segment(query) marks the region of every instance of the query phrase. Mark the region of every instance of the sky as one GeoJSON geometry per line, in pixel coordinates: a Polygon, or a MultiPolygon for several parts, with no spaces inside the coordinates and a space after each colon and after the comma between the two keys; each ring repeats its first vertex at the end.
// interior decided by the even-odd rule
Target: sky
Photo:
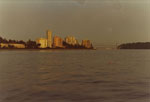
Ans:
{"type": "Polygon", "coordinates": [[[133,42],[150,42],[150,0],[0,0],[0,36],[8,39],[25,40],[25,41],[29,39],[35,40],[41,37],[46,37],[46,30],[52,30],[53,34],[59,36],[63,38],[67,36],[75,36],[80,41],[83,39],[87,39],[91,40],[95,44],[111,44],[133,42]]]}

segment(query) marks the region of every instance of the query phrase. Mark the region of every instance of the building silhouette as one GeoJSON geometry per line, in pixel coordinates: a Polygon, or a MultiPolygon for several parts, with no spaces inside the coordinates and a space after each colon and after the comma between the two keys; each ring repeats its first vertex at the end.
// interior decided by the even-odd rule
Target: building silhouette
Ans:
{"type": "Polygon", "coordinates": [[[52,33],[49,29],[47,32],[47,47],[52,48],[52,33]]]}
{"type": "Polygon", "coordinates": [[[52,32],[49,30],[47,30],[46,34],[47,38],[38,38],[36,41],[37,44],[39,44],[39,48],[52,48],[52,32]]]}
{"type": "Polygon", "coordinates": [[[63,39],[57,36],[54,36],[53,41],[53,48],[63,48],[63,39]]]}
{"type": "Polygon", "coordinates": [[[78,42],[75,37],[71,36],[67,36],[65,39],[65,41],[67,44],[74,45],[78,44],[78,42]]]}
{"type": "Polygon", "coordinates": [[[47,43],[48,45],[48,40],[45,38],[40,38],[35,41],[37,42],[35,43],[40,44],[39,48],[47,48],[48,47],[47,43]]]}
{"type": "Polygon", "coordinates": [[[47,29],[46,36],[48,37],[44,38],[40,38],[36,40],[36,44],[37,44],[39,48],[93,48],[92,44],[90,40],[82,40],[82,43],[79,44],[78,40],[73,36],[67,36],[64,40],[60,37],[58,36],[54,36],[52,39],[52,31],[48,30],[47,29]]]}
{"type": "Polygon", "coordinates": [[[11,43],[0,43],[0,48],[11,48],[9,47],[14,48],[25,48],[25,45],[23,44],[11,43]]]}
{"type": "Polygon", "coordinates": [[[89,40],[82,40],[82,44],[80,44],[86,48],[91,48],[92,46],[91,41],[89,40]]]}

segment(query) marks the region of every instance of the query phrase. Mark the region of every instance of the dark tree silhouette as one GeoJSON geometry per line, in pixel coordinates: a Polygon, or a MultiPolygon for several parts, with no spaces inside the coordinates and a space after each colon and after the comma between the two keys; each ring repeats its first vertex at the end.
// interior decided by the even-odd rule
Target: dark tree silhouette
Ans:
{"type": "MultiPolygon", "coordinates": [[[[10,39],[8,40],[4,38],[0,37],[0,43],[5,43],[6,44],[10,43],[15,44],[23,44],[27,47],[25,48],[30,48],[34,49],[35,48],[39,48],[37,47],[41,45],[38,44],[37,45],[35,41],[28,40],[27,42],[22,41],[24,40],[17,41],[19,40],[14,40],[10,39]]],[[[8,45],[8,48],[14,48],[14,46],[10,45],[8,45]]],[[[0,47],[1,49],[1,45],[0,47]]],[[[4,46],[3,48],[5,48],[4,46]]]]}
{"type": "Polygon", "coordinates": [[[122,44],[117,47],[119,49],[150,49],[150,42],[137,42],[135,43],[128,43],[122,44]]]}
{"type": "Polygon", "coordinates": [[[38,48],[39,44],[35,44],[37,43],[34,41],[32,41],[29,39],[26,44],[26,48],[30,48],[33,49],[38,48]]]}

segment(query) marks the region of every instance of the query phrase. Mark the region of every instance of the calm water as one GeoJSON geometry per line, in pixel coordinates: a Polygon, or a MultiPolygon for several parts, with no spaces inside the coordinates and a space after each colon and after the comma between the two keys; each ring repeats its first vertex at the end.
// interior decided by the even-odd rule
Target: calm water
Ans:
{"type": "Polygon", "coordinates": [[[76,50],[54,51],[46,51],[0,51],[0,102],[150,102],[150,50],[98,50],[94,51],[90,50],[76,50]]]}

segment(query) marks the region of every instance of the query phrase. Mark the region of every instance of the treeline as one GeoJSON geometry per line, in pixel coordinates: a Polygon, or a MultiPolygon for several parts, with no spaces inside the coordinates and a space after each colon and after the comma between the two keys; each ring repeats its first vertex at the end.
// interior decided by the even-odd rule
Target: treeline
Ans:
{"type": "Polygon", "coordinates": [[[119,49],[150,49],[150,42],[137,42],[135,43],[128,43],[122,44],[117,47],[119,49]]]}
{"type": "Polygon", "coordinates": [[[0,37],[0,43],[15,43],[20,44],[24,44],[26,43],[22,40],[18,41],[19,40],[14,40],[10,39],[8,40],[4,38],[0,37]]]}
{"type": "MultiPolygon", "coordinates": [[[[37,44],[35,43],[37,42],[30,40],[30,39],[26,42],[22,40],[17,41],[19,40],[14,40],[10,39],[8,40],[4,38],[0,37],[0,43],[11,44],[24,44],[25,46],[25,48],[39,48],[37,47],[41,45],[37,44]]],[[[9,48],[13,48],[11,45],[9,48]]]]}

